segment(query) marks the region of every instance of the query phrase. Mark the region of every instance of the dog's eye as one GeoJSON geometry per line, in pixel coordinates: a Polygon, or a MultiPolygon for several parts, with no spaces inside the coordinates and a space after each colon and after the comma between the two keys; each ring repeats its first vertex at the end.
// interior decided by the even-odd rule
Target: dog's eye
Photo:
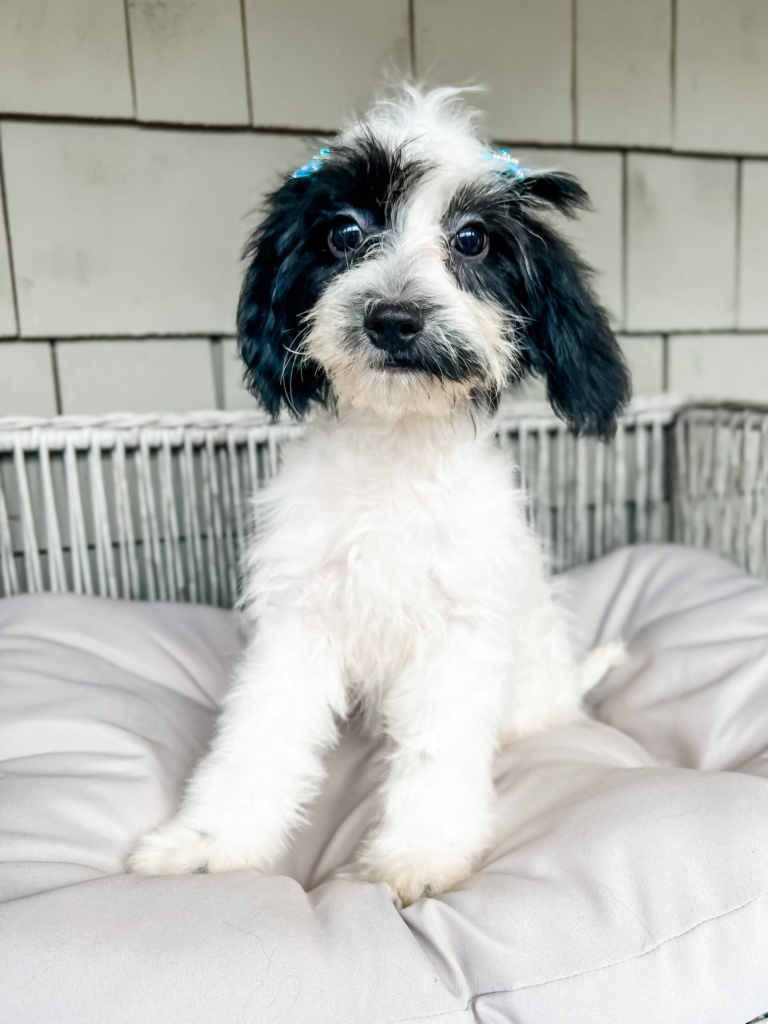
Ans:
{"type": "Polygon", "coordinates": [[[467,257],[478,257],[486,252],[488,245],[488,236],[486,230],[480,225],[467,225],[458,230],[453,239],[453,244],[458,252],[467,257]]]}
{"type": "Polygon", "coordinates": [[[345,217],[336,220],[329,231],[328,242],[331,251],[337,256],[341,256],[356,249],[363,242],[363,231],[353,218],[345,217]]]}

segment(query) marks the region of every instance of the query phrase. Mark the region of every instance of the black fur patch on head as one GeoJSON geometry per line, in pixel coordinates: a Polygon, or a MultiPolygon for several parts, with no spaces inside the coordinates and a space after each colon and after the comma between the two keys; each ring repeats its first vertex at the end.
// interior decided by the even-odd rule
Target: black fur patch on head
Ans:
{"type": "Polygon", "coordinates": [[[531,371],[546,377],[549,401],[575,434],[594,434],[605,439],[614,433],[616,420],[631,396],[630,376],[605,312],[592,292],[590,271],[573,250],[537,213],[553,207],[569,217],[590,205],[586,193],[571,175],[551,172],[515,182],[503,178],[464,189],[454,197],[447,219],[447,230],[459,219],[475,218],[485,226],[490,238],[488,255],[480,262],[461,261],[452,254],[452,264],[459,284],[482,299],[489,296],[518,319],[513,333],[521,350],[520,377],[531,371]]]}
{"type": "Polygon", "coordinates": [[[321,366],[297,354],[304,319],[332,279],[350,264],[339,261],[328,246],[328,232],[334,218],[351,208],[366,214],[374,228],[383,229],[389,225],[393,203],[423,174],[423,167],[383,148],[372,136],[364,135],[351,146],[333,148],[320,169],[309,177],[289,178],[267,200],[265,218],[248,243],[243,257],[248,260],[238,308],[238,337],[249,387],[271,415],[276,416],[284,404],[296,417],[305,414],[312,401],[324,402],[328,395],[328,380],[321,366]]]}

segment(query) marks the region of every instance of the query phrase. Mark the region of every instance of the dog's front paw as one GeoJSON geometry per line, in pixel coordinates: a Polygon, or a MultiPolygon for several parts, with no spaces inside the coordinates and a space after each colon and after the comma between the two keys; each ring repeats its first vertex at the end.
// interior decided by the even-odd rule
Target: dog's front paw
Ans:
{"type": "Polygon", "coordinates": [[[174,820],[144,836],[128,860],[128,870],[133,873],[148,875],[161,875],[218,872],[256,867],[255,859],[247,854],[240,843],[211,836],[178,820],[174,820]]]}
{"type": "Polygon", "coordinates": [[[416,851],[374,867],[368,867],[365,871],[365,876],[369,881],[386,882],[399,896],[405,908],[420,898],[434,896],[456,888],[473,873],[473,862],[465,857],[456,857],[452,858],[426,851],[416,851]]]}

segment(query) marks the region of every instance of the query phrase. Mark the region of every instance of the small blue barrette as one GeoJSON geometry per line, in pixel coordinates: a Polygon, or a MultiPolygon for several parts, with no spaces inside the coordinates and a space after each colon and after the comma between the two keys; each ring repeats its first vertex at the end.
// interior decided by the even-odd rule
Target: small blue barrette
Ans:
{"type": "Polygon", "coordinates": [[[497,170],[512,177],[514,181],[523,181],[530,172],[529,169],[520,166],[519,161],[515,158],[505,149],[500,149],[493,152],[487,152],[483,154],[485,159],[495,164],[497,170]]]}
{"type": "Polygon", "coordinates": [[[318,153],[311,160],[294,171],[291,176],[293,178],[303,178],[311,176],[315,173],[322,167],[324,158],[329,154],[330,148],[321,148],[318,153]]]}

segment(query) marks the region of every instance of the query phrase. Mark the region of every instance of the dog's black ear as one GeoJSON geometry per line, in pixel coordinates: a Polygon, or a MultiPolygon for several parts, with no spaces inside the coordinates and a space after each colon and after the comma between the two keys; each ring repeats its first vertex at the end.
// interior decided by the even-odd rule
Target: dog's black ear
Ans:
{"type": "Polygon", "coordinates": [[[530,174],[521,181],[514,183],[515,191],[521,201],[529,208],[534,205],[556,209],[568,217],[576,217],[580,211],[591,209],[589,196],[575,177],[565,172],[553,171],[545,171],[530,174]]]}
{"type": "Polygon", "coordinates": [[[300,356],[298,346],[303,316],[315,305],[319,292],[314,256],[307,244],[311,227],[307,221],[311,214],[311,183],[308,179],[290,178],[267,201],[267,215],[248,243],[243,257],[248,261],[240,296],[237,321],[240,352],[246,366],[246,381],[249,388],[271,415],[276,416],[284,404],[297,418],[305,414],[313,400],[324,401],[327,391],[327,378],[318,365],[300,356]]]}
{"type": "MultiPolygon", "coordinates": [[[[523,248],[522,272],[524,297],[522,306],[524,359],[534,371],[546,377],[549,401],[575,434],[593,434],[605,440],[615,432],[616,420],[631,397],[631,383],[628,368],[609,324],[607,314],[598,301],[591,286],[591,272],[569,245],[542,220],[523,217],[523,234],[518,236],[523,248]]],[[[586,193],[571,175],[549,173],[531,177],[526,183],[526,199],[555,207],[568,216],[589,205],[586,193]]]]}

